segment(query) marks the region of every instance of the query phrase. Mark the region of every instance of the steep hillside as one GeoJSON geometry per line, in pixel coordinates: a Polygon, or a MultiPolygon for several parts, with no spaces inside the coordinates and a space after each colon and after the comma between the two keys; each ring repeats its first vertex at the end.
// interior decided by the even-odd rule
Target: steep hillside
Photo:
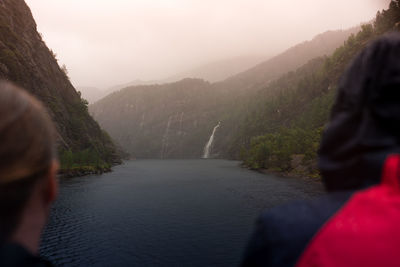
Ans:
{"type": "Polygon", "coordinates": [[[302,43],[288,49],[284,52],[266,61],[261,63],[256,66],[241,73],[225,80],[221,86],[230,88],[228,90],[236,89],[243,90],[258,89],[269,84],[268,83],[286,73],[295,70],[310,60],[316,57],[332,54],[336,48],[342,45],[343,43],[350,35],[359,31],[360,27],[356,27],[346,30],[328,31],[318,35],[311,40],[302,43]]]}
{"type": "Polygon", "coordinates": [[[338,79],[354,56],[358,53],[371,41],[388,31],[399,30],[400,14],[400,0],[391,1],[389,9],[378,13],[374,23],[363,25],[360,31],[355,35],[351,35],[345,43],[335,51],[333,55],[324,59],[309,63],[295,72],[287,74],[257,93],[251,104],[244,120],[233,134],[234,138],[230,142],[229,154],[236,157],[240,155],[247,165],[253,168],[268,168],[283,171],[288,171],[303,174],[317,173],[316,166],[317,150],[319,146],[320,136],[324,126],[328,120],[330,109],[334,101],[338,79]]]}
{"type": "Polygon", "coordinates": [[[169,84],[128,87],[110,95],[90,106],[90,110],[93,115],[118,143],[122,145],[133,157],[146,158],[198,158],[202,153],[211,129],[215,126],[216,121],[212,119],[216,110],[218,101],[209,83],[198,79],[185,79],[178,82],[169,84]]]}
{"type": "Polygon", "coordinates": [[[87,102],[83,101],[70,82],[66,74],[59,66],[52,51],[48,49],[37,30],[36,25],[29,8],[23,0],[1,0],[0,5],[0,78],[9,80],[21,86],[42,100],[56,124],[59,135],[59,145],[63,167],[70,168],[79,166],[99,167],[106,166],[120,161],[113,144],[108,136],[90,116],[87,110],[87,102]]]}
{"type": "Polygon", "coordinates": [[[221,125],[216,132],[216,139],[211,150],[211,156],[236,157],[236,153],[230,153],[232,142],[237,139],[234,133],[239,125],[245,119],[249,105],[252,105],[252,96],[279,75],[294,69],[299,65],[306,63],[309,58],[321,56],[332,51],[341,44],[354,30],[329,32],[320,35],[312,40],[299,45],[288,50],[284,53],[255,67],[250,70],[221,82],[211,84],[200,80],[188,79],[179,82],[159,85],[129,87],[114,93],[90,106],[91,113],[119,144],[135,157],[200,157],[203,153],[204,148],[215,126],[221,121],[221,125]]]}

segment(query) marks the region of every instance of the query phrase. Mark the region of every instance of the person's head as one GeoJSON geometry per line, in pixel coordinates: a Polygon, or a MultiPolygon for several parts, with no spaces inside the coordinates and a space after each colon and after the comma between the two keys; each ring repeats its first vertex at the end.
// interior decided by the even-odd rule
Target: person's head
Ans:
{"type": "Polygon", "coordinates": [[[394,153],[400,153],[400,33],[391,33],[373,42],[357,56],[339,82],[337,99],[332,110],[330,122],[324,132],[319,153],[319,166],[326,188],[331,191],[335,190],[356,189],[366,185],[380,182],[383,163],[388,155],[394,153]]]}
{"type": "Polygon", "coordinates": [[[0,85],[0,244],[7,242],[19,242],[31,249],[35,249],[38,244],[33,244],[38,239],[37,235],[43,227],[47,218],[50,205],[56,197],[57,191],[56,175],[58,166],[55,145],[55,131],[51,120],[41,103],[28,93],[7,82],[2,81],[0,85]],[[36,235],[35,237],[29,235],[36,235]]]}

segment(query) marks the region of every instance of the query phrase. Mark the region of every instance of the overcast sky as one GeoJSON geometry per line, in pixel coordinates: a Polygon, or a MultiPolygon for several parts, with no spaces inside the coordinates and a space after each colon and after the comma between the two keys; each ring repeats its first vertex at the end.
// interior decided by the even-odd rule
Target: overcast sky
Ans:
{"type": "Polygon", "coordinates": [[[57,54],[60,64],[66,64],[72,81],[75,86],[93,86],[104,88],[138,79],[145,80],[155,80],[164,78],[197,66],[221,59],[254,54],[268,56],[280,52],[297,43],[310,39],[315,35],[328,30],[348,28],[373,19],[377,11],[388,6],[389,0],[25,0],[31,9],[38,26],[38,31],[42,33],[47,45],[57,54]]]}

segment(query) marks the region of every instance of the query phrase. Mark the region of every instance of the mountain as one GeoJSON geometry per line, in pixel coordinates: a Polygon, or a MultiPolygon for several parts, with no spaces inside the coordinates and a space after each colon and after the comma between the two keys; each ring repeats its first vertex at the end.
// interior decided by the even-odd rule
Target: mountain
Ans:
{"type": "Polygon", "coordinates": [[[180,80],[186,78],[196,78],[206,80],[210,82],[216,82],[224,80],[228,78],[244,71],[252,67],[265,60],[266,56],[244,56],[231,58],[217,61],[206,64],[190,70],[185,72],[183,72],[165,79],[166,82],[172,82],[180,80]]]}
{"type": "Polygon", "coordinates": [[[92,104],[108,95],[112,93],[120,90],[127,87],[143,85],[150,85],[162,83],[167,83],[168,81],[167,80],[160,82],[162,81],[151,81],[135,80],[133,81],[125,84],[121,84],[113,86],[109,88],[104,89],[100,89],[95,87],[85,86],[78,86],[77,88],[78,92],[80,92],[83,99],[87,100],[89,104],[92,104]]]}
{"type": "Polygon", "coordinates": [[[211,156],[237,157],[237,153],[232,151],[233,142],[238,138],[234,135],[239,124],[246,118],[247,111],[251,109],[254,94],[269,84],[280,75],[293,70],[315,57],[325,56],[341,45],[356,28],[345,31],[330,31],[318,36],[312,40],[293,47],[283,53],[248,70],[220,82],[212,83],[197,79],[186,79],[172,83],[144,86],[132,86],[113,93],[89,106],[90,112],[120,145],[135,157],[174,158],[201,157],[205,146],[215,126],[222,122],[215,134],[215,141],[211,150],[211,156]]]}
{"type": "Polygon", "coordinates": [[[210,119],[217,108],[217,102],[210,83],[199,79],[185,79],[178,82],[160,85],[137,86],[125,88],[106,97],[90,106],[90,111],[95,117],[100,119],[102,125],[119,144],[134,157],[145,158],[197,158],[201,155],[209,134],[208,128],[213,127],[213,123],[210,119]]]}
{"type": "Polygon", "coordinates": [[[350,35],[358,32],[361,27],[354,27],[347,30],[328,31],[315,36],[312,40],[304,42],[288,49],[282,53],[247,70],[225,80],[221,86],[227,87],[231,90],[235,89],[242,90],[258,89],[269,84],[273,80],[290,71],[294,71],[313,58],[320,56],[329,55],[333,53],[337,47],[341,46],[350,35]]]}
{"type": "Polygon", "coordinates": [[[87,100],[91,104],[104,97],[112,93],[128,87],[143,85],[150,85],[171,83],[179,81],[186,78],[192,78],[205,80],[210,82],[214,82],[222,80],[234,75],[254,66],[263,60],[264,57],[260,56],[242,56],[218,61],[194,68],[188,71],[177,74],[162,80],[151,80],[147,81],[141,80],[137,80],[124,84],[116,85],[106,89],[102,90],[92,87],[78,87],[78,90],[82,92],[82,97],[87,100]]]}
{"type": "Polygon", "coordinates": [[[391,1],[389,8],[378,13],[373,23],[362,25],[359,32],[350,36],[343,45],[336,49],[330,57],[316,58],[293,72],[287,73],[257,92],[250,101],[244,118],[235,129],[231,131],[230,140],[223,148],[228,155],[241,158],[248,167],[255,168],[267,168],[277,171],[291,172],[291,174],[310,175],[318,176],[318,171],[316,167],[317,153],[322,132],[328,120],[331,107],[335,99],[338,80],[354,57],[367,46],[369,42],[388,32],[395,30],[400,30],[399,24],[400,20],[400,0],[391,1]]]}
{"type": "Polygon", "coordinates": [[[11,81],[24,88],[42,101],[47,108],[51,117],[55,123],[58,133],[58,141],[61,159],[62,167],[67,168],[86,166],[96,168],[120,162],[116,149],[109,136],[99,126],[88,113],[87,102],[82,99],[71,84],[67,75],[60,67],[53,52],[49,50],[39,33],[29,8],[23,0],[2,0],[0,4],[0,78],[11,81]]]}

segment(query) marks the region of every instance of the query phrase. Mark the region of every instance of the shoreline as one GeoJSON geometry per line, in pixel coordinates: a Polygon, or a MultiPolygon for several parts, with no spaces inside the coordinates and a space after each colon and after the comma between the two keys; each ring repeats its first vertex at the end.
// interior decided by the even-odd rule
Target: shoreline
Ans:
{"type": "Polygon", "coordinates": [[[74,168],[68,169],[60,169],[59,174],[58,172],[58,177],[63,178],[68,178],[81,177],[91,175],[100,175],[106,173],[113,172],[112,167],[124,164],[122,160],[121,162],[115,163],[108,167],[90,166],[82,166],[74,168]]]}
{"type": "Polygon", "coordinates": [[[78,169],[70,170],[62,170],[58,173],[58,177],[63,178],[68,178],[81,177],[91,175],[100,175],[104,173],[112,172],[112,170],[111,168],[103,169],[89,170],[84,168],[76,168],[78,169]]]}
{"type": "MultiPolygon", "coordinates": [[[[314,177],[310,175],[290,172],[286,172],[276,171],[269,169],[262,168],[256,169],[250,168],[243,163],[243,161],[230,159],[221,159],[224,160],[235,161],[239,162],[239,167],[243,168],[263,174],[268,175],[273,175],[282,178],[299,179],[304,181],[311,182],[317,184],[321,184],[322,182],[321,177],[314,177]]],[[[72,169],[63,169],[58,172],[58,177],[63,178],[68,178],[81,177],[91,175],[100,175],[106,173],[113,172],[112,167],[122,165],[125,160],[120,163],[114,164],[110,167],[105,167],[101,168],[92,166],[85,166],[79,167],[72,169]]],[[[129,158],[128,161],[133,160],[133,161],[141,159],[135,158],[129,158]]]]}
{"type": "Polygon", "coordinates": [[[318,184],[322,184],[322,180],[320,176],[314,177],[311,175],[297,173],[291,172],[274,171],[274,170],[264,168],[256,169],[250,168],[242,162],[241,161],[240,166],[240,167],[253,171],[267,175],[273,175],[282,178],[299,179],[305,181],[314,183],[318,184]]]}

